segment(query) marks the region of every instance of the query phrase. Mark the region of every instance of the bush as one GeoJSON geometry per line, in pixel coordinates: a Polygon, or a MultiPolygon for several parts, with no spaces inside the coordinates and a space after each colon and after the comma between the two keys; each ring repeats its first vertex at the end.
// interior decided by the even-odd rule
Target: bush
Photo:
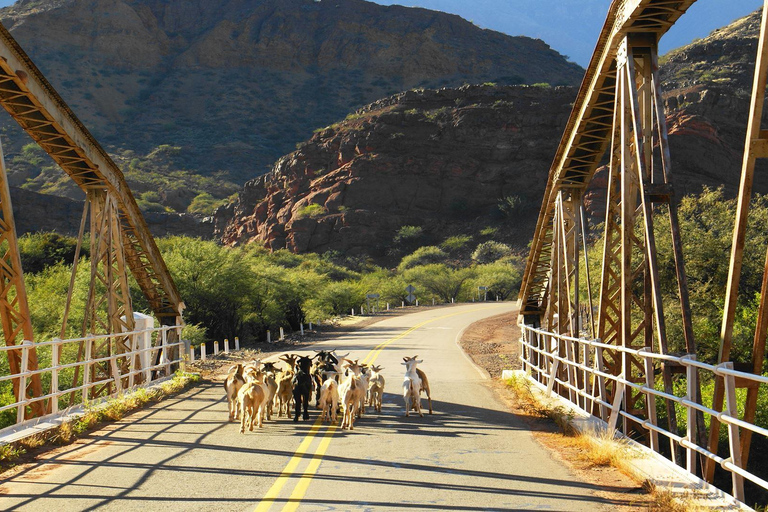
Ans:
{"type": "Polygon", "coordinates": [[[316,218],[328,212],[322,205],[316,204],[308,204],[308,205],[301,207],[297,211],[297,219],[308,218],[316,218]]]}
{"type": "Polygon", "coordinates": [[[505,244],[491,240],[480,244],[478,246],[472,255],[472,259],[478,263],[483,264],[491,263],[496,261],[503,257],[511,254],[511,248],[505,244]]]}
{"type": "Polygon", "coordinates": [[[406,242],[411,242],[420,239],[423,235],[423,227],[418,226],[403,225],[397,232],[394,238],[394,243],[399,244],[406,242]]]}
{"type": "MultiPolygon", "coordinates": [[[[74,237],[63,236],[54,232],[26,234],[19,238],[18,243],[21,257],[22,267],[25,273],[38,273],[50,266],[61,263],[72,265],[76,249],[77,241],[74,237]]],[[[88,256],[89,248],[87,243],[81,249],[81,256],[88,256]]]]}
{"type": "Polygon", "coordinates": [[[525,201],[519,196],[515,195],[513,196],[507,196],[498,201],[497,206],[500,212],[504,217],[511,218],[521,214],[523,210],[527,205],[527,201],[525,201]]]}
{"type": "Polygon", "coordinates": [[[401,272],[410,268],[423,265],[437,263],[443,263],[447,258],[447,254],[438,247],[432,246],[426,246],[418,249],[410,255],[404,257],[398,267],[401,272]]]}
{"type": "Polygon", "coordinates": [[[448,238],[439,245],[444,250],[450,252],[456,252],[464,248],[472,239],[472,237],[467,235],[456,235],[448,238]]]}

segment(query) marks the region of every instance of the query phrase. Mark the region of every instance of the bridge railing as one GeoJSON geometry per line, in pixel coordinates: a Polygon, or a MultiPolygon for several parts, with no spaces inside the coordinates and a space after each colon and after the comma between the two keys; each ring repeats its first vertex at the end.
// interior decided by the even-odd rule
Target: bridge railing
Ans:
{"type": "Polygon", "coordinates": [[[106,335],[93,335],[80,338],[64,340],[56,338],[50,341],[34,343],[28,341],[12,346],[0,346],[3,363],[13,354],[21,361],[19,372],[0,374],[0,388],[6,388],[0,397],[7,397],[0,402],[0,435],[10,430],[15,431],[59,414],[65,409],[89,402],[94,387],[106,388],[109,392],[99,394],[98,400],[116,396],[139,385],[146,386],[170,376],[173,368],[184,365],[187,359],[187,342],[181,340],[181,326],[165,326],[156,328],[106,335]],[[31,397],[10,392],[10,384],[16,389],[26,389],[28,380],[35,375],[40,375],[44,389],[44,395],[31,397]],[[42,418],[27,419],[29,406],[42,400],[48,413],[42,418]],[[38,357],[38,368],[32,371],[28,367],[29,355],[33,349],[38,357]],[[115,349],[118,340],[133,349],[121,352],[115,349]],[[98,375],[93,371],[96,365],[101,369],[98,375]]]}
{"type": "Polygon", "coordinates": [[[744,502],[744,478],[768,491],[768,482],[743,468],[740,438],[746,432],[768,438],[768,430],[739,418],[736,388],[755,387],[768,384],[768,377],[734,370],[732,361],[715,366],[697,361],[694,355],[675,356],[656,353],[646,349],[636,350],[603,343],[597,339],[576,338],[553,333],[521,324],[521,359],[524,370],[534,379],[547,387],[547,391],[550,395],[557,384],[561,395],[586,412],[600,417],[608,423],[609,431],[614,431],[621,418],[633,421],[648,431],[651,447],[660,453],[658,435],[666,437],[671,445],[666,456],[677,463],[675,443],[686,450],[685,468],[696,475],[697,453],[712,460],[732,475],[732,496],[744,502]],[[704,447],[697,433],[698,412],[717,418],[727,429],[730,457],[724,458],[704,447]],[[627,379],[625,373],[615,375],[605,372],[602,364],[604,351],[634,355],[645,362],[646,384],[642,385],[627,379]],[[654,371],[662,362],[680,365],[685,369],[686,388],[684,397],[669,394],[655,388],[654,371]],[[726,405],[724,412],[717,411],[704,404],[697,391],[701,372],[724,378],[726,405]],[[673,402],[685,411],[686,422],[685,435],[670,430],[656,421],[655,402],[657,398],[673,402]],[[648,404],[649,418],[636,417],[625,408],[625,392],[631,389],[643,394],[648,404]],[[613,386],[613,400],[608,402],[606,388],[613,386]]]}

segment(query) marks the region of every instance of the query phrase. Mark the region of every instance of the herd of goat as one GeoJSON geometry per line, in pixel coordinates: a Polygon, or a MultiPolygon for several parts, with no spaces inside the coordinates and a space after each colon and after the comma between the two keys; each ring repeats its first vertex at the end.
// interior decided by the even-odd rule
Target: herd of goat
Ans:
{"type": "MultiPolygon", "coordinates": [[[[338,356],[332,351],[316,351],[316,356],[284,355],[278,358],[288,366],[282,369],[277,367],[278,363],[254,361],[247,363],[238,363],[230,368],[224,384],[229,406],[229,421],[240,419],[240,432],[244,434],[246,427],[252,432],[255,422],[260,429],[265,419],[270,420],[276,406],[278,417],[289,417],[291,402],[295,404],[294,422],[298,422],[303,410],[303,420],[309,420],[309,401],[314,390],[316,403],[323,421],[336,423],[339,410],[342,415],[341,428],[353,430],[355,418],[364,415],[366,404],[380,413],[385,382],[380,366],[369,366],[343,356],[338,356]]],[[[406,369],[403,385],[406,417],[413,410],[421,416],[421,393],[425,392],[428,400],[429,414],[433,413],[429,384],[426,374],[415,366],[422,362],[415,356],[402,358],[406,369]]]]}

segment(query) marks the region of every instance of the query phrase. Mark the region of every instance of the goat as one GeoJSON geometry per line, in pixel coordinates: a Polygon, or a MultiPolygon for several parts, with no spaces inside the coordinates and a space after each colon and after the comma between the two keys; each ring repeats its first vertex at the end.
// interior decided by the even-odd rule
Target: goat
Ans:
{"type": "Polygon", "coordinates": [[[371,366],[370,370],[371,374],[369,380],[368,390],[369,394],[369,406],[373,407],[376,412],[381,413],[383,392],[385,384],[385,378],[379,373],[383,368],[379,366],[371,366]]]}
{"type": "Polygon", "coordinates": [[[362,384],[361,378],[359,375],[361,368],[356,361],[348,365],[349,372],[346,378],[339,387],[343,411],[343,416],[341,426],[342,429],[346,428],[353,430],[354,421],[361,399],[364,400],[366,391],[362,384]]]}
{"type": "Polygon", "coordinates": [[[295,403],[295,413],[294,422],[298,422],[303,404],[303,419],[308,421],[309,417],[308,409],[309,407],[309,401],[312,391],[313,383],[311,373],[312,357],[300,356],[298,358],[296,372],[292,380],[293,388],[293,396],[295,403]]]}
{"type": "Polygon", "coordinates": [[[403,394],[405,405],[405,416],[408,417],[412,407],[422,417],[420,398],[421,385],[421,380],[416,370],[416,364],[423,362],[415,357],[412,358],[404,357],[402,364],[406,366],[406,371],[403,384],[403,394]]]}
{"type": "Polygon", "coordinates": [[[236,421],[240,407],[237,398],[239,391],[245,382],[243,374],[243,365],[239,363],[229,368],[228,374],[224,382],[224,387],[228,402],[229,412],[229,421],[236,421]]]}
{"type": "Polygon", "coordinates": [[[277,391],[275,397],[275,401],[278,407],[278,417],[282,417],[285,410],[285,416],[290,416],[290,404],[292,397],[293,388],[292,381],[294,374],[292,367],[291,369],[283,370],[277,381],[277,391]]]}
{"type": "Polygon", "coordinates": [[[269,362],[267,363],[262,363],[262,367],[261,371],[263,374],[263,386],[265,389],[266,399],[262,414],[265,414],[265,419],[271,420],[271,416],[273,411],[272,405],[273,405],[274,398],[277,392],[278,386],[275,375],[278,369],[274,365],[274,363],[269,362]]]}
{"type": "MultiPolygon", "coordinates": [[[[250,432],[253,431],[253,424],[255,419],[259,428],[262,428],[263,423],[262,418],[262,411],[266,404],[266,397],[262,383],[258,378],[259,376],[257,372],[256,380],[249,379],[240,389],[238,395],[238,400],[241,410],[241,422],[240,433],[244,433],[247,425],[250,432]]],[[[254,375],[250,371],[248,375],[254,375]]]]}
{"type": "Polygon", "coordinates": [[[360,377],[360,383],[363,389],[362,394],[359,401],[357,409],[357,417],[361,417],[365,412],[366,398],[369,384],[370,376],[371,375],[368,367],[366,364],[362,364],[360,370],[359,379],[360,377]]]}
{"type": "Polygon", "coordinates": [[[320,392],[320,399],[319,404],[322,411],[321,414],[322,421],[328,421],[334,424],[337,420],[337,411],[339,400],[338,384],[334,378],[334,376],[329,376],[325,381],[321,387],[320,392]]]}

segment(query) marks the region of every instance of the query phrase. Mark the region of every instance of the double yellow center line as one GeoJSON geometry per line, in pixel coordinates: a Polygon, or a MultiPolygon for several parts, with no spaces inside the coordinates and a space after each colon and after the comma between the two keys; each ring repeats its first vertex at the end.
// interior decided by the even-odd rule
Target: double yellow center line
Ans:
{"type": "MultiPolygon", "coordinates": [[[[296,471],[297,467],[307,454],[311,444],[322,428],[322,420],[319,416],[277,479],[267,492],[255,510],[255,512],[267,512],[278,498],[282,490],[291,479],[297,476],[296,471]]],[[[329,426],[323,434],[319,445],[313,454],[308,466],[300,476],[287,502],[282,509],[283,512],[292,512],[297,510],[309,487],[311,481],[318,469],[323,458],[338,427],[334,424],[329,426]]],[[[447,318],[473,312],[475,310],[470,310],[445,315],[419,323],[398,335],[383,342],[374,347],[361,363],[372,365],[384,349],[392,343],[405,337],[412,332],[430,323],[447,318]]]]}

